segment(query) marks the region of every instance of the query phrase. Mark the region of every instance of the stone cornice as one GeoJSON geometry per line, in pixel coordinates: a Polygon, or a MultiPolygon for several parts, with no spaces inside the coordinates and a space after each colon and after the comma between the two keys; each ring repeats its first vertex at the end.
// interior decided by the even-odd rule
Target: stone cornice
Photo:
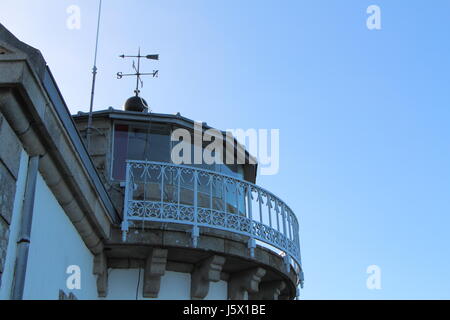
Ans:
{"type": "Polygon", "coordinates": [[[73,133],[69,133],[67,126],[61,116],[67,117],[71,121],[71,114],[67,111],[65,115],[58,112],[43,83],[48,71],[44,60],[38,51],[20,42],[12,36],[0,24],[0,47],[6,52],[0,56],[0,110],[30,156],[37,155],[41,156],[39,170],[54,195],[78,231],[86,245],[95,255],[103,251],[103,239],[110,238],[111,224],[118,221],[117,213],[111,210],[112,206],[105,191],[103,195],[93,180],[100,178],[92,176],[96,171],[89,171],[80,154],[80,146],[76,144],[76,138],[73,133]],[[17,47],[23,47],[26,52],[22,51],[17,47]]]}

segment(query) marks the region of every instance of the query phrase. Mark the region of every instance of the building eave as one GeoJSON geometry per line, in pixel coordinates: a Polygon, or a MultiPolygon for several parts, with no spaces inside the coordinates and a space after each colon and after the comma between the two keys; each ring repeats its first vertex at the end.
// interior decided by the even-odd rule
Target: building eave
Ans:
{"type": "Polygon", "coordinates": [[[88,248],[95,254],[103,251],[103,239],[109,238],[111,226],[119,222],[119,218],[91,160],[83,144],[67,107],[44,59],[39,51],[21,42],[0,24],[0,47],[5,49],[7,54],[1,54],[0,65],[0,110],[18,137],[24,148],[30,156],[37,155],[41,158],[39,170],[54,195],[78,231],[88,248]]]}

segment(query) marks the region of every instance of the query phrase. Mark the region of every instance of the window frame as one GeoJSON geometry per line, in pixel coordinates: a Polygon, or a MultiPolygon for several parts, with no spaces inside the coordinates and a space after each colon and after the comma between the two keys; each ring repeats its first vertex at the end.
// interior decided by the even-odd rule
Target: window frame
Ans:
{"type": "MultiPolygon", "coordinates": [[[[131,127],[145,127],[149,122],[142,121],[118,120],[114,120],[112,123],[112,133],[110,151],[111,156],[110,163],[110,171],[109,175],[110,181],[118,183],[123,183],[127,179],[120,179],[114,178],[114,174],[115,150],[116,126],[119,125],[129,125],[128,134],[131,127]]],[[[215,172],[219,174],[223,174],[234,177],[238,179],[245,180],[245,165],[236,163],[237,166],[241,166],[243,170],[239,170],[234,174],[230,174],[222,171],[222,166],[228,166],[225,163],[221,164],[214,163],[214,168],[208,170],[215,172]]],[[[169,153],[177,142],[171,140],[170,137],[175,129],[185,129],[191,132],[194,130],[191,128],[182,126],[178,124],[163,122],[155,121],[151,123],[155,123],[159,125],[163,125],[169,127],[169,153]]],[[[195,164],[191,164],[193,168],[198,168],[195,164]]],[[[168,164],[173,164],[173,162],[169,161],[168,164]]],[[[193,141],[191,141],[191,145],[193,145],[193,141]]],[[[170,152],[169,154],[169,160],[170,158],[170,152]]],[[[234,157],[236,162],[236,155],[235,157],[234,157]]]]}
{"type": "MultiPolygon", "coordinates": [[[[125,182],[126,179],[120,179],[114,178],[114,174],[113,169],[114,171],[115,151],[116,126],[117,125],[129,125],[128,133],[129,135],[129,130],[132,126],[137,127],[141,126],[144,127],[149,123],[144,121],[140,122],[133,121],[119,120],[114,120],[112,124],[111,151],[110,171],[109,177],[112,182],[118,182],[120,183],[125,182]]],[[[159,122],[154,122],[166,126],[169,128],[169,150],[172,150],[173,146],[173,141],[171,141],[170,137],[173,131],[173,124],[169,123],[159,122]]],[[[170,159],[170,152],[169,157],[170,159]]],[[[127,153],[128,155],[128,150],[127,153]]]]}

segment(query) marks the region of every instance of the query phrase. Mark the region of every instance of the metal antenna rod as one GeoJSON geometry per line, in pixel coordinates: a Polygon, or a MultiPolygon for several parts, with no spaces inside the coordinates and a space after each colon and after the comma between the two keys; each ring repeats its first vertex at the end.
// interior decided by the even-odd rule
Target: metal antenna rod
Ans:
{"type": "Polygon", "coordinates": [[[92,83],[90,103],[90,107],[86,134],[87,147],[88,151],[89,152],[92,127],[92,116],[94,99],[95,89],[97,70],[97,55],[98,49],[99,35],[101,16],[102,4],[102,0],[100,0],[99,3],[97,26],[96,41],[94,59],[94,63],[92,71],[93,76],[92,79],[92,83]]]}
{"type": "Polygon", "coordinates": [[[140,48],[139,46],[138,55],[138,61],[137,74],[136,89],[135,94],[136,92],[136,96],[139,96],[140,91],[139,89],[140,73],[140,58],[141,56],[140,51],[141,53],[140,48]]]}

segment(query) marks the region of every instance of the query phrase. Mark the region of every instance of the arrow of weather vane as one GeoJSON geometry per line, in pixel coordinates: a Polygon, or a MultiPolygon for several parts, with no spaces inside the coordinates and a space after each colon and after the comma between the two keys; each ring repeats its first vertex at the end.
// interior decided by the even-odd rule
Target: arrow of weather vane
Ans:
{"type": "Polygon", "coordinates": [[[123,58],[137,58],[137,68],[134,59],[133,62],[132,66],[135,72],[136,73],[125,74],[121,72],[117,72],[117,79],[122,79],[123,77],[134,76],[136,77],[136,86],[135,93],[138,97],[140,92],[139,88],[139,84],[142,89],[143,85],[143,80],[140,78],[143,76],[147,76],[158,77],[159,70],[154,70],[153,72],[149,73],[141,73],[140,70],[140,60],[144,58],[146,59],[153,60],[159,60],[159,54],[141,55],[139,48],[138,55],[136,56],[132,56],[123,54],[118,57],[123,58]]]}

